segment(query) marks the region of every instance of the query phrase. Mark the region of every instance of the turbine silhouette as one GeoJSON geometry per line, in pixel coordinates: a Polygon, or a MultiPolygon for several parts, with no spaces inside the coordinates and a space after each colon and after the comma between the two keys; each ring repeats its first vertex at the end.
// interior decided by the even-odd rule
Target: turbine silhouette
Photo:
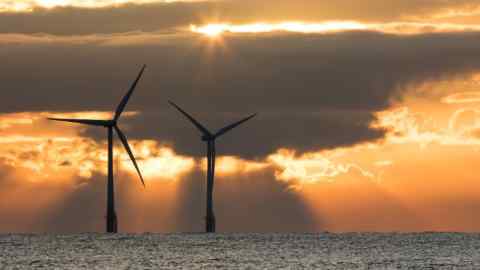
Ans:
{"type": "Polygon", "coordinates": [[[225,127],[221,129],[215,133],[212,133],[185,111],[173,102],[169,101],[169,103],[173,106],[195,125],[199,129],[202,134],[201,140],[207,142],[207,158],[208,162],[207,175],[207,192],[206,215],[206,233],[214,233],[216,229],[216,222],[213,209],[213,190],[214,186],[215,164],[216,155],[215,144],[216,139],[221,136],[245,122],[251,119],[258,114],[254,114],[239,121],[225,127]]]}
{"type": "Polygon", "coordinates": [[[107,194],[107,214],[106,229],[107,233],[118,233],[118,224],[115,210],[114,193],[113,168],[113,132],[115,130],[129,156],[133,163],[143,185],[145,186],[144,180],[141,173],[134,156],[129,145],[126,137],[117,124],[118,121],[127,104],[139,81],[146,67],[144,64],[136,79],[127,93],[123,98],[117,108],[113,120],[101,120],[77,119],[47,118],[53,121],[67,122],[87,125],[104,127],[108,129],[108,171],[107,194]]]}

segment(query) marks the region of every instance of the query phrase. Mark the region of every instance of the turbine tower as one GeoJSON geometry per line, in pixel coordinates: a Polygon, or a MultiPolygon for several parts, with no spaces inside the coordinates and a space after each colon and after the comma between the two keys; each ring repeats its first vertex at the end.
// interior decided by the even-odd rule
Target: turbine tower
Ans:
{"type": "Polygon", "coordinates": [[[107,233],[118,233],[118,224],[115,210],[114,193],[113,164],[113,132],[115,130],[129,156],[133,163],[143,185],[145,186],[144,180],[141,173],[134,156],[129,145],[126,137],[117,124],[118,121],[127,104],[139,81],[146,67],[144,64],[136,79],[127,93],[123,98],[117,108],[113,119],[111,120],[72,119],[48,118],[48,120],[74,123],[95,126],[99,126],[107,128],[108,132],[108,170],[107,193],[107,205],[106,228],[107,233]]]}
{"type": "Polygon", "coordinates": [[[208,130],[190,115],[185,111],[173,102],[169,101],[169,103],[173,106],[179,111],[187,118],[199,129],[202,134],[201,140],[207,143],[207,158],[208,162],[207,175],[207,191],[206,214],[206,233],[214,233],[216,229],[216,222],[213,209],[213,191],[214,185],[215,163],[216,154],[215,145],[215,140],[221,136],[245,122],[256,116],[257,114],[252,115],[239,121],[225,127],[221,129],[216,133],[212,133],[208,130]]]}

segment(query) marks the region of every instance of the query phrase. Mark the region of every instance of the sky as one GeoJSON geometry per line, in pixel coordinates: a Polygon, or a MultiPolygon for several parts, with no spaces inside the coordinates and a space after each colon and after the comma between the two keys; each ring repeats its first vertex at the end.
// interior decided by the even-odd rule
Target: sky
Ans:
{"type": "Polygon", "coordinates": [[[106,129],[46,121],[47,117],[108,119],[144,63],[147,69],[119,124],[129,139],[146,181],[146,189],[142,186],[127,154],[119,144],[114,147],[117,214],[122,232],[195,232],[203,230],[205,213],[206,149],[197,130],[167,103],[172,99],[213,131],[253,113],[259,116],[217,140],[218,163],[214,200],[218,231],[225,232],[383,232],[444,231],[475,232],[480,231],[480,179],[475,172],[480,159],[480,2],[472,0],[338,0],[334,2],[313,0],[200,0],[196,1],[128,0],[81,1],[77,0],[0,0],[0,193],[0,232],[45,232],[49,233],[100,232],[104,230],[106,197],[106,129]]]}

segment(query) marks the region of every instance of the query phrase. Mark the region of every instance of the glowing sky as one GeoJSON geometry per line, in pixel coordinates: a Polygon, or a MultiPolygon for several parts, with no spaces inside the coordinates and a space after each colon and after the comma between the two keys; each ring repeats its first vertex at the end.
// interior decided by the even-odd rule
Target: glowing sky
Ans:
{"type": "Polygon", "coordinates": [[[170,99],[180,104],[213,130],[257,111],[257,118],[219,140],[215,198],[219,231],[480,231],[480,184],[476,170],[480,161],[480,5],[477,1],[393,0],[387,5],[379,0],[322,2],[313,0],[127,1],[0,1],[0,82],[0,215],[9,221],[0,223],[0,232],[72,232],[102,231],[105,199],[106,155],[105,130],[48,122],[46,117],[108,118],[141,64],[147,64],[148,68],[120,124],[129,138],[146,180],[147,188],[142,187],[127,155],[119,145],[115,146],[115,172],[121,230],[131,232],[160,232],[199,231],[203,228],[206,161],[204,157],[205,147],[196,130],[167,104],[170,99]]]}
{"type": "Polygon", "coordinates": [[[328,22],[316,23],[294,22],[269,23],[239,24],[241,25],[223,24],[209,24],[200,26],[194,25],[189,26],[191,31],[213,37],[226,33],[261,33],[276,32],[313,33],[324,33],[367,30],[386,33],[401,34],[416,34],[424,32],[429,33],[465,31],[478,31],[480,26],[474,25],[443,23],[417,23],[401,22],[377,24],[370,24],[351,21],[332,21],[328,22]]]}
{"type": "MultiPolygon", "coordinates": [[[[6,0],[2,0],[0,3],[0,12],[31,12],[37,8],[44,8],[49,9],[63,7],[95,8],[113,7],[128,4],[137,4],[160,3],[166,3],[175,2],[175,0],[134,0],[136,1],[128,0],[12,0],[14,1],[6,0]]],[[[192,2],[196,0],[182,0],[185,2],[192,2]]]]}

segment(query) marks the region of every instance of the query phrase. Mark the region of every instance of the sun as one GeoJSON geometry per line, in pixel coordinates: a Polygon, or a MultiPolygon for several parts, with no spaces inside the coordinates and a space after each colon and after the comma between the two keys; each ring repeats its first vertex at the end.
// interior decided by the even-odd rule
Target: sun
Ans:
{"type": "Polygon", "coordinates": [[[200,27],[195,26],[197,25],[191,25],[190,28],[191,31],[197,33],[203,34],[207,36],[212,38],[217,37],[224,33],[224,32],[228,31],[229,27],[227,24],[210,24],[200,27]]]}

